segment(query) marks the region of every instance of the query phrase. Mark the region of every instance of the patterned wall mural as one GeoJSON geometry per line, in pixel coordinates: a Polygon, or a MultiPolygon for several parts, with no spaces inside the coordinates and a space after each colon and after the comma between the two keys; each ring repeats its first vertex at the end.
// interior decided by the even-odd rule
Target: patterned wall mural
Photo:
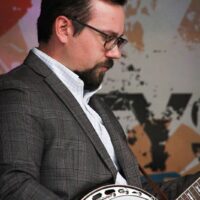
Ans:
{"type": "MultiPolygon", "coordinates": [[[[200,170],[200,68],[200,0],[129,0],[126,9],[126,33],[129,43],[123,53],[122,59],[116,62],[114,67],[105,77],[103,90],[99,94],[108,104],[112,109],[122,125],[126,133],[130,147],[146,171],[151,174],[157,180],[187,174],[200,170]]],[[[37,46],[36,29],[36,20],[39,13],[40,1],[34,0],[9,1],[1,0],[0,11],[0,73],[5,73],[22,62],[27,53],[33,46],[37,46]]]]}

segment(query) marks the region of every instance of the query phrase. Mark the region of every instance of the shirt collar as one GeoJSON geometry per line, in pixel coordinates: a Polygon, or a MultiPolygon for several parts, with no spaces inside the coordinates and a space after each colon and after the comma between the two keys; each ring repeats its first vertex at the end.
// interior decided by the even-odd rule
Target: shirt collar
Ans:
{"type": "Polygon", "coordinates": [[[84,98],[87,104],[88,103],[89,103],[90,98],[96,93],[100,90],[101,90],[102,86],[101,84],[96,90],[91,91],[85,90],[84,97],[84,98]]]}
{"type": "Polygon", "coordinates": [[[40,58],[48,67],[48,68],[52,70],[55,74],[65,85],[75,97],[75,98],[78,97],[83,99],[88,103],[91,97],[102,88],[102,85],[98,86],[100,87],[93,91],[84,90],[84,85],[83,81],[79,78],[80,77],[68,68],[56,60],[49,56],[47,54],[36,48],[34,48],[33,47],[32,52],[40,58]]]}

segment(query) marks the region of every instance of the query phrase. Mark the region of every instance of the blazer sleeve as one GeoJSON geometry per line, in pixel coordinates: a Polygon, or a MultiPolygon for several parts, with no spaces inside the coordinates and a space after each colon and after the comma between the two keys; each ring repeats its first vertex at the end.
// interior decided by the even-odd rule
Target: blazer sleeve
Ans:
{"type": "Polygon", "coordinates": [[[34,107],[30,99],[29,88],[20,81],[0,81],[0,199],[5,200],[9,199],[16,200],[25,200],[29,199],[46,200],[59,200],[60,198],[54,193],[40,184],[40,177],[39,173],[43,151],[44,137],[42,130],[42,123],[36,116],[39,108],[34,107]]]}

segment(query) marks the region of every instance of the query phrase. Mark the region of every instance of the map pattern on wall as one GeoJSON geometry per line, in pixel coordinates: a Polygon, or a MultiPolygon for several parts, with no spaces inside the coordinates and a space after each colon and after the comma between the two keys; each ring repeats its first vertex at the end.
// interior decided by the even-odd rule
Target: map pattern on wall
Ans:
{"type": "MultiPolygon", "coordinates": [[[[127,135],[129,145],[141,164],[147,172],[153,175],[157,179],[162,178],[178,176],[195,172],[200,170],[200,83],[199,75],[200,71],[200,0],[129,0],[126,9],[126,33],[129,43],[122,54],[122,59],[116,62],[114,68],[108,72],[104,81],[103,88],[99,94],[107,103],[115,113],[127,135]]],[[[0,74],[7,72],[21,63],[31,48],[37,45],[36,22],[39,13],[40,1],[33,0],[9,1],[2,0],[0,8],[0,74]]]]}

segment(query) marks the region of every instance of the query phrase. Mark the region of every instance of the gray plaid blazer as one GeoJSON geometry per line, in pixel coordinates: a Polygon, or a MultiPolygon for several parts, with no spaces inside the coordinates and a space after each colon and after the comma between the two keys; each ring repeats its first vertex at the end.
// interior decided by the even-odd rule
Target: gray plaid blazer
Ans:
{"type": "MultiPolygon", "coordinates": [[[[0,199],[19,200],[27,200],[31,199],[40,200],[56,200],[61,199],[70,200],[78,199],[90,191],[100,186],[111,184],[115,182],[117,172],[108,154],[94,129],[74,97],[58,78],[54,74],[37,56],[30,52],[24,63],[7,74],[0,77],[0,199]]],[[[90,102],[91,106],[99,113],[110,135],[122,173],[130,185],[141,187],[139,175],[138,165],[134,156],[128,147],[125,135],[121,127],[111,111],[101,100],[94,96],[90,102]]]]}

